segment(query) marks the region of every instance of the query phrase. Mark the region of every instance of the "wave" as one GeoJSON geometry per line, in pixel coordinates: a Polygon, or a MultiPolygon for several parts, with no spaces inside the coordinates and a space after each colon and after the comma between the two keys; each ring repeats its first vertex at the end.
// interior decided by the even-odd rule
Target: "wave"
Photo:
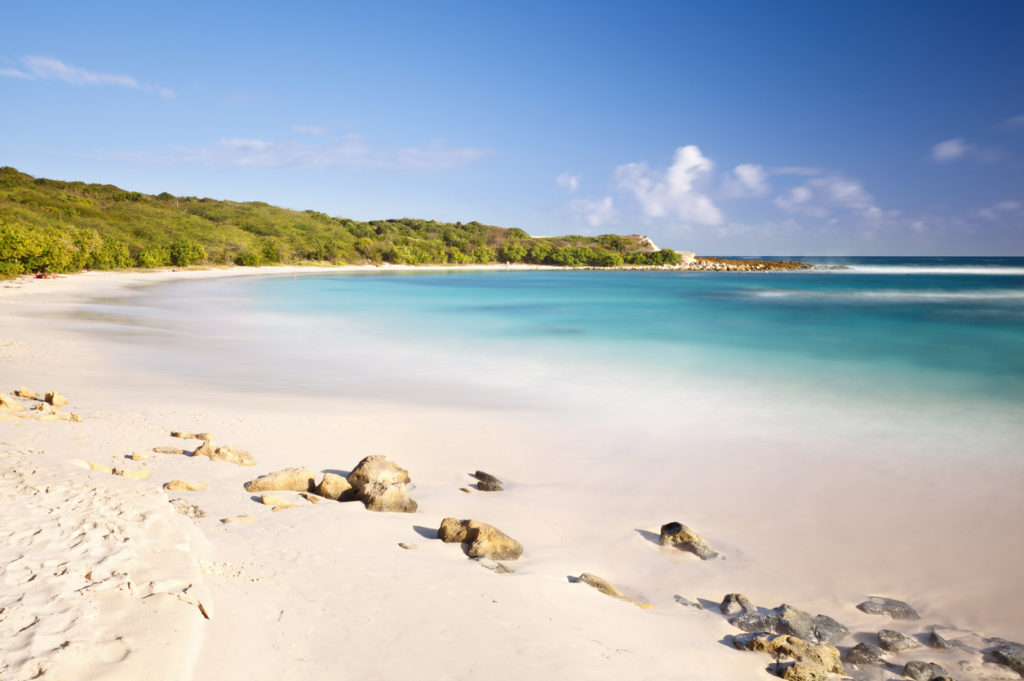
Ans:
{"type": "Polygon", "coordinates": [[[867,274],[895,274],[962,275],[1017,276],[1024,276],[1024,267],[994,266],[974,265],[966,266],[944,266],[924,265],[920,266],[906,265],[846,265],[847,269],[839,271],[867,274]]]}
{"type": "Polygon", "coordinates": [[[849,301],[898,302],[909,302],[913,303],[928,302],[993,301],[1024,301],[1024,290],[950,291],[913,291],[893,290],[832,292],[776,289],[768,290],[748,291],[749,295],[760,298],[838,299],[849,301]]]}

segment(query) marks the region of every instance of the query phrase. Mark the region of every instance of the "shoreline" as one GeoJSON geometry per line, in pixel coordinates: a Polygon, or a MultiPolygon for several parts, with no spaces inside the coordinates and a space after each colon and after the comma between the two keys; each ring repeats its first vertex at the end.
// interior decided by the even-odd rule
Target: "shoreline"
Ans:
{"type": "MultiPolygon", "coordinates": [[[[404,661],[354,660],[351,671],[378,677],[460,678],[485,671],[496,678],[517,678],[525,672],[551,679],[560,673],[577,678],[740,678],[764,673],[769,657],[732,650],[719,641],[740,633],[707,605],[702,612],[683,607],[675,597],[716,602],[726,593],[743,590],[761,607],[783,602],[832,616],[859,632],[900,624],[858,613],[854,594],[870,595],[857,582],[811,598],[795,585],[800,578],[764,564],[770,554],[753,553],[759,524],[731,528],[725,507],[704,490],[685,488],[692,501],[665,503],[657,492],[673,489],[663,481],[638,480],[652,500],[628,505],[611,521],[573,474],[580,464],[603,480],[623,475],[622,464],[595,459],[599,452],[572,446],[573,433],[557,434],[558,420],[523,414],[484,414],[428,405],[363,404],[346,399],[305,399],[285,394],[246,395],[230,390],[198,392],[170,376],[132,376],[101,340],[80,335],[55,315],[86,300],[144,284],[178,279],[310,272],[306,266],[156,273],[89,273],[0,289],[0,360],[10,381],[67,394],[83,423],[18,421],[4,444],[40,469],[125,490],[152,490],[170,479],[204,479],[209,492],[174,493],[208,512],[194,523],[210,542],[202,581],[214,601],[213,620],[197,619],[188,625],[205,632],[206,646],[196,650],[195,680],[233,674],[320,679],[323,655],[343,642],[361,650],[391,649],[388,637],[398,641],[404,661]],[[272,470],[301,465],[317,471],[347,471],[369,454],[385,454],[410,471],[420,511],[414,515],[369,513],[356,502],[273,511],[254,502],[240,484],[272,470]],[[444,516],[481,519],[522,540],[527,552],[510,575],[497,575],[430,536],[444,516]],[[219,442],[250,450],[258,464],[248,469],[186,456],[154,454],[141,464],[124,460],[132,451],[185,445],[167,435],[173,429],[212,430],[219,442]],[[669,520],[685,521],[723,552],[727,559],[704,563],[687,553],[659,546],[648,536],[669,520]],[[586,571],[605,577],[629,595],[652,602],[650,612],[612,599],[567,579],[586,571]],[[149,481],[134,481],[73,468],[73,457],[153,471],[149,481]],[[500,495],[458,491],[473,482],[466,474],[480,468],[511,482],[500,495]],[[437,649],[471,639],[475,644],[454,658],[436,655],[437,649]],[[222,525],[218,519],[245,513],[259,518],[253,526],[222,525]],[[243,659],[255,643],[279,657],[267,672],[268,658],[243,659]],[[553,441],[537,455],[524,458],[524,445],[545,436],[553,441]],[[494,669],[494,657],[517,661],[507,669],[494,669]],[[542,460],[557,451],[566,464],[542,460]]],[[[909,601],[932,623],[955,623],[926,590],[882,593],[909,601]]],[[[703,480],[727,481],[728,466],[694,460],[703,480]]],[[[786,516],[785,532],[805,533],[807,519],[786,516]]],[[[125,660],[148,656],[144,632],[135,632],[141,643],[125,660]]],[[[730,492],[741,499],[756,492],[735,486],[730,492]]],[[[807,556],[821,570],[830,563],[819,556],[807,556]]],[[[757,516],[760,505],[731,514],[757,516]]],[[[1014,637],[1011,632],[990,629],[981,633],[1014,637]]],[[[924,657],[949,656],[924,647],[924,657]]],[[[105,678],[120,678],[114,666],[105,678]]]]}

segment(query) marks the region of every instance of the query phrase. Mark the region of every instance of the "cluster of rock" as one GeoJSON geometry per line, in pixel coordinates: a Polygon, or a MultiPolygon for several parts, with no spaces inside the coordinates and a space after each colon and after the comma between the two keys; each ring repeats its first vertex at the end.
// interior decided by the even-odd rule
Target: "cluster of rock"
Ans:
{"type": "Polygon", "coordinates": [[[23,386],[15,390],[10,394],[0,392],[0,420],[14,420],[18,418],[33,418],[38,421],[60,421],[81,422],[81,418],[77,413],[63,412],[59,408],[68,404],[67,398],[55,391],[48,391],[42,398],[37,392],[23,386]],[[31,403],[27,410],[15,397],[31,403]]]}
{"type": "MultiPolygon", "coordinates": [[[[787,604],[771,609],[757,607],[741,593],[726,594],[718,608],[731,624],[748,633],[732,637],[732,644],[739,649],[767,653],[776,660],[767,670],[790,681],[821,681],[831,674],[845,674],[844,663],[858,669],[873,666],[883,671],[891,671],[918,681],[944,681],[951,678],[947,669],[933,660],[913,659],[900,663],[889,659],[894,655],[928,646],[932,649],[965,652],[976,656],[973,661],[960,661],[963,669],[982,667],[984,672],[978,678],[1007,678],[991,668],[998,664],[1024,676],[1024,646],[998,638],[988,639],[973,633],[934,625],[928,633],[914,636],[890,629],[878,630],[875,643],[864,640],[869,634],[860,634],[861,641],[842,654],[836,645],[850,635],[850,629],[827,615],[812,615],[787,604]]],[[[856,606],[861,612],[888,617],[895,621],[911,621],[921,619],[916,610],[907,603],[890,598],[872,597],[856,606]]],[[[676,600],[685,605],[698,605],[678,596],[676,600]]]]}
{"type": "Polygon", "coordinates": [[[681,264],[678,269],[697,271],[788,271],[812,269],[810,264],[794,261],[750,260],[727,259],[710,257],[696,257],[692,261],[681,264]]]}
{"type": "Polygon", "coordinates": [[[486,523],[470,519],[461,520],[449,517],[443,520],[438,530],[438,538],[447,543],[460,543],[465,553],[472,558],[485,557],[495,560],[516,560],[523,554],[523,546],[519,542],[495,527],[486,523]]]}

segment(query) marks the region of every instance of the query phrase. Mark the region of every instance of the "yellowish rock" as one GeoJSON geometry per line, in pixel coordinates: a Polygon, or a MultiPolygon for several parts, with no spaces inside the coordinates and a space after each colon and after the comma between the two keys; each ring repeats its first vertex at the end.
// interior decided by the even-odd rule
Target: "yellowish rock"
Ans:
{"type": "Polygon", "coordinates": [[[196,435],[190,432],[180,431],[172,431],[169,436],[184,439],[196,439],[196,435]]]}
{"type": "Polygon", "coordinates": [[[38,399],[40,394],[24,386],[22,386],[15,390],[13,394],[18,397],[26,399],[38,399]]]}
{"type": "Polygon", "coordinates": [[[398,482],[392,483],[372,482],[360,488],[357,494],[357,498],[364,503],[367,510],[378,512],[394,512],[415,513],[418,507],[418,503],[411,499],[404,483],[398,482]]]}
{"type": "Polygon", "coordinates": [[[325,500],[324,498],[312,493],[306,492],[301,492],[300,495],[303,498],[313,504],[317,504],[325,500]]]}
{"type": "Polygon", "coordinates": [[[357,491],[374,482],[379,482],[387,484],[400,483],[410,483],[410,477],[408,471],[388,460],[386,456],[374,455],[363,458],[348,476],[347,480],[357,491]]]}
{"type": "Polygon", "coordinates": [[[459,520],[454,518],[445,518],[438,530],[438,538],[448,543],[459,542],[463,544],[463,549],[469,557],[488,557],[494,560],[516,560],[523,554],[523,547],[520,543],[495,527],[472,519],[459,520]]]}
{"type": "Polygon", "coordinates": [[[112,474],[123,477],[139,480],[144,480],[149,478],[151,474],[151,471],[146,469],[128,470],[117,468],[112,468],[112,474]]]}
{"type": "Polygon", "coordinates": [[[151,448],[153,452],[162,454],[179,455],[183,455],[187,451],[180,448],[171,447],[167,446],[158,446],[151,448]]]}
{"type": "Polygon", "coordinates": [[[588,585],[609,596],[630,602],[643,609],[649,609],[653,608],[653,604],[628,597],[613,585],[605,579],[590,573],[583,573],[578,578],[578,580],[588,585]]]}
{"type": "Polygon", "coordinates": [[[48,391],[45,395],[45,402],[56,407],[66,405],[68,402],[67,398],[58,392],[54,391],[48,391]]]}
{"type": "Polygon", "coordinates": [[[257,522],[258,518],[242,514],[244,515],[233,516],[222,519],[221,522],[225,524],[252,524],[257,522]]]}
{"type": "Polygon", "coordinates": [[[247,492],[253,493],[271,490],[284,490],[302,492],[312,492],[316,487],[315,473],[308,468],[292,467],[266,474],[245,483],[244,487],[247,492]]]}
{"type": "Polygon", "coordinates": [[[339,501],[347,501],[355,498],[355,492],[352,486],[344,476],[332,473],[324,473],[322,480],[317,486],[315,492],[323,498],[339,501]]]}
{"type": "Polygon", "coordinates": [[[174,479],[164,485],[164,489],[170,491],[183,491],[200,492],[207,491],[208,487],[208,482],[194,482],[177,479],[174,479]]]}
{"type": "Polygon", "coordinates": [[[215,451],[215,447],[208,441],[203,441],[203,443],[193,451],[193,456],[205,456],[212,459],[212,457],[215,451]]]}
{"type": "Polygon", "coordinates": [[[270,506],[278,506],[287,505],[288,503],[285,499],[277,495],[264,493],[259,496],[262,504],[270,506]]]}
{"type": "Polygon", "coordinates": [[[47,413],[37,417],[35,420],[42,422],[52,422],[56,421],[61,420],[61,415],[54,413],[47,413]]]}
{"type": "Polygon", "coordinates": [[[128,458],[132,460],[137,461],[147,460],[150,458],[149,455],[143,452],[133,451],[131,455],[130,454],[128,458]]]}
{"type": "Polygon", "coordinates": [[[280,504],[272,507],[272,512],[277,512],[283,510],[294,508],[296,508],[300,505],[288,503],[280,504]]]}
{"type": "Polygon", "coordinates": [[[87,464],[90,470],[110,474],[112,473],[112,468],[106,465],[99,463],[91,461],[86,461],[87,464]]]}
{"type": "Polygon", "coordinates": [[[20,411],[24,408],[19,404],[10,396],[0,391],[0,411],[20,411]]]}

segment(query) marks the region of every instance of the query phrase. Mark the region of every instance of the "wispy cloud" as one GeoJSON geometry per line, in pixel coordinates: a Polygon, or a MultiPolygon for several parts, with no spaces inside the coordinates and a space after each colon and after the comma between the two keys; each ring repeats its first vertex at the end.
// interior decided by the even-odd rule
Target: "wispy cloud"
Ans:
{"type": "Polygon", "coordinates": [[[978,213],[979,216],[988,220],[996,220],[1011,215],[1024,215],[1024,205],[1020,201],[1012,200],[1001,201],[982,209],[978,213]]]}
{"type": "Polygon", "coordinates": [[[645,215],[654,218],[673,218],[706,225],[718,225],[724,217],[709,197],[698,188],[705,181],[713,168],[711,160],[705,157],[696,145],[688,145],[676,149],[673,164],[663,171],[649,169],[646,163],[631,163],[619,166],[614,173],[616,186],[632,194],[639,203],[645,215]]]}
{"type": "Polygon", "coordinates": [[[773,204],[785,211],[810,217],[823,218],[831,216],[838,210],[845,211],[870,220],[876,220],[883,216],[883,211],[876,205],[875,201],[859,181],[839,174],[829,174],[819,177],[815,177],[775,198],[773,204]]]}
{"type": "Polygon", "coordinates": [[[612,223],[615,219],[615,212],[613,199],[609,196],[606,196],[599,200],[585,199],[578,199],[573,201],[571,205],[572,210],[581,215],[589,226],[595,228],[612,223]]]}
{"type": "Polygon", "coordinates": [[[931,159],[938,163],[946,163],[968,158],[985,163],[1001,160],[1005,155],[1000,149],[983,147],[968,142],[963,138],[953,138],[933,145],[930,155],[931,159]]]}
{"type": "Polygon", "coordinates": [[[579,176],[570,174],[566,172],[556,177],[555,181],[556,185],[565,189],[571,193],[577,191],[579,187],[579,176]]]}
{"type": "Polygon", "coordinates": [[[356,171],[424,173],[451,171],[471,164],[495,154],[493,150],[468,147],[452,147],[441,139],[422,146],[391,149],[371,146],[359,135],[348,135],[338,142],[325,144],[310,144],[291,142],[273,142],[255,139],[223,139],[212,145],[174,148],[168,156],[116,152],[99,154],[103,159],[133,162],[198,165],[212,167],[321,169],[356,171]]]}
{"type": "Polygon", "coordinates": [[[764,167],[756,164],[740,164],[724,177],[722,190],[724,198],[748,198],[762,196],[770,192],[770,188],[767,181],[768,175],[764,167]]]}
{"type": "Polygon", "coordinates": [[[327,134],[329,131],[327,127],[310,125],[294,125],[291,129],[295,132],[311,135],[318,136],[327,134]]]}
{"type": "Polygon", "coordinates": [[[20,60],[21,68],[8,68],[0,69],[0,76],[31,80],[48,80],[59,81],[82,86],[112,86],[139,90],[154,93],[165,99],[174,99],[175,93],[168,88],[141,83],[135,78],[129,75],[98,72],[70,65],[52,57],[36,56],[26,56],[20,60]]]}

